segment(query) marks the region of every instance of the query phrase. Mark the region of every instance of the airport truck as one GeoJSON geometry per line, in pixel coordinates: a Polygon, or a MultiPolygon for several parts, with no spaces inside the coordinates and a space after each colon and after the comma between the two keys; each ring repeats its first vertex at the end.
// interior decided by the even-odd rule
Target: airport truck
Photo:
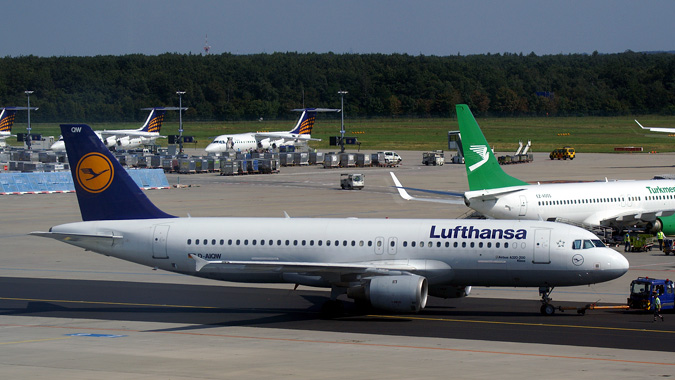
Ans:
{"type": "Polygon", "coordinates": [[[656,291],[661,302],[662,310],[672,310],[675,306],[675,294],[673,281],[668,279],[658,279],[646,277],[639,277],[631,282],[629,298],[627,300],[628,305],[631,309],[650,310],[652,304],[655,296],[654,292],[656,291]]]}

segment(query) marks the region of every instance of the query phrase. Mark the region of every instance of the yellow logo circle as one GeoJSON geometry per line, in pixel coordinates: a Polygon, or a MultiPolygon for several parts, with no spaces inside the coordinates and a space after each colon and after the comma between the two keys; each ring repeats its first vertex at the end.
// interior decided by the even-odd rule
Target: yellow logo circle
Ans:
{"type": "Polygon", "coordinates": [[[114,174],[114,169],[109,159],[101,153],[89,153],[81,158],[77,165],[76,171],[78,184],[86,191],[92,193],[99,193],[107,189],[112,182],[114,174]]]}

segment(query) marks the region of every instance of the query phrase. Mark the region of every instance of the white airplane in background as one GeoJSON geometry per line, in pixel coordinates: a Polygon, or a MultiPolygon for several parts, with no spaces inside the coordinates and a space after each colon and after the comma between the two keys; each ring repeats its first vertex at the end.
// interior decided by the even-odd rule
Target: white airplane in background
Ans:
{"type": "Polygon", "coordinates": [[[54,226],[47,232],[34,232],[30,234],[51,238],[98,253],[173,272],[219,280],[252,283],[284,283],[331,288],[330,310],[339,309],[337,297],[343,294],[389,312],[417,312],[425,307],[428,295],[447,298],[468,296],[471,286],[539,287],[542,298],[541,313],[549,315],[556,312],[548,297],[553,287],[592,284],[611,280],[621,276],[628,270],[628,262],[621,254],[607,247],[590,232],[571,225],[539,221],[511,221],[432,219],[278,218],[229,217],[221,218],[177,218],[158,209],[137,186],[111,153],[86,125],[61,125],[83,221],[54,226]]]}
{"type": "Polygon", "coordinates": [[[317,112],[339,112],[339,109],[312,108],[307,108],[303,109],[295,109],[292,111],[303,111],[294,128],[289,131],[271,132],[252,132],[217,136],[205,149],[207,153],[221,153],[229,151],[238,151],[243,152],[258,149],[266,149],[275,148],[282,145],[294,145],[299,142],[314,141],[320,141],[320,139],[312,139],[311,134],[315,121],[317,112]]]}
{"type": "MultiPolygon", "coordinates": [[[[164,119],[165,111],[179,110],[179,107],[155,107],[153,108],[145,108],[141,109],[151,111],[144,124],[138,129],[94,131],[95,133],[106,145],[109,149],[131,149],[143,145],[154,144],[157,138],[164,138],[167,136],[161,136],[160,132],[164,119]]],[[[55,151],[64,151],[65,147],[62,137],[50,147],[55,151]]],[[[185,106],[182,110],[188,110],[185,106]]]]}
{"type": "MultiPolygon", "coordinates": [[[[510,176],[504,172],[498,163],[476,121],[467,105],[457,105],[456,108],[470,191],[460,194],[447,192],[446,195],[463,196],[466,205],[488,217],[498,219],[559,220],[595,226],[611,226],[620,231],[625,226],[642,225],[653,231],[662,230],[668,235],[675,234],[675,217],[671,217],[675,212],[675,180],[603,181],[599,182],[538,184],[533,185],[510,176]]],[[[401,196],[405,199],[409,199],[456,203],[449,199],[416,198],[409,195],[392,173],[401,196]]]]}
{"type": "MultiPolygon", "coordinates": [[[[11,129],[15,121],[16,111],[28,110],[28,107],[2,107],[0,110],[0,144],[4,146],[6,144],[5,140],[9,137],[17,135],[11,135],[11,129]]],[[[37,110],[38,108],[34,107],[30,107],[31,110],[37,110]]]]}
{"type": "Polygon", "coordinates": [[[640,124],[637,120],[634,120],[642,129],[649,130],[653,132],[671,133],[675,133],[675,128],[671,128],[653,127],[645,127],[640,124]]]}

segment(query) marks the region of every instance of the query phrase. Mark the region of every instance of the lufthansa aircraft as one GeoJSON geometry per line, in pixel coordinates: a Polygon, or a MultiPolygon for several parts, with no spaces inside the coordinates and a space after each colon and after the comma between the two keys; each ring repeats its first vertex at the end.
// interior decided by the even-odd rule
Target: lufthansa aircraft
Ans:
{"type": "Polygon", "coordinates": [[[271,132],[252,132],[218,136],[204,149],[209,153],[221,153],[229,151],[235,151],[244,152],[249,150],[277,148],[282,145],[294,145],[299,142],[314,141],[320,141],[320,139],[312,139],[311,134],[316,118],[317,112],[339,112],[339,109],[309,108],[303,109],[295,109],[292,111],[301,111],[302,113],[294,128],[289,131],[271,132]]]}
{"type": "MultiPolygon", "coordinates": [[[[675,218],[670,217],[675,213],[675,180],[608,181],[596,182],[543,184],[532,185],[506,174],[498,163],[476,121],[467,105],[457,105],[456,109],[465,159],[465,165],[470,191],[461,194],[466,205],[490,218],[500,219],[559,220],[595,226],[610,226],[620,230],[625,226],[642,225],[653,231],[663,230],[668,235],[675,234],[675,218]]],[[[392,174],[401,196],[407,199],[421,200],[410,196],[392,174]]],[[[435,200],[440,202],[453,202],[449,200],[435,200]]],[[[458,193],[445,193],[456,197],[458,193]]],[[[430,201],[434,200],[421,198],[430,201]]]]}
{"type": "Polygon", "coordinates": [[[628,271],[628,262],[621,254],[607,247],[590,232],[571,225],[539,221],[511,221],[432,219],[278,218],[227,217],[177,218],[158,209],[142,192],[110,152],[87,125],[61,125],[83,221],[54,226],[47,232],[34,232],[30,234],[55,239],[82,248],[148,266],[189,275],[220,280],[251,283],[286,283],[330,288],[332,293],[329,310],[340,304],[336,298],[343,294],[389,312],[417,312],[425,307],[428,295],[446,298],[462,297],[469,294],[471,286],[539,287],[542,294],[542,314],[552,314],[555,310],[548,297],[553,287],[593,284],[618,278],[628,271]]]}
{"type": "MultiPolygon", "coordinates": [[[[96,131],[95,133],[106,145],[109,149],[131,149],[142,145],[153,144],[157,138],[165,138],[160,133],[166,111],[181,109],[177,107],[155,107],[153,108],[145,108],[141,110],[148,110],[151,112],[145,122],[140,128],[132,130],[110,130],[96,131]]],[[[63,138],[51,145],[51,150],[60,151],[65,150],[63,138]]],[[[188,109],[184,107],[183,110],[188,109]]]]}

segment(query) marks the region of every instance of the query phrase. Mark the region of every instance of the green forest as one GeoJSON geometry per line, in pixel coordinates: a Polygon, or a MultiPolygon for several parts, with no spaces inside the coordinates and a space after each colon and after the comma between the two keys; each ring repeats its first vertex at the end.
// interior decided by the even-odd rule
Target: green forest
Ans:
{"type": "MultiPolygon", "coordinates": [[[[269,119],[293,119],[298,116],[289,110],[304,107],[340,107],[339,90],[349,91],[344,99],[346,116],[362,118],[378,117],[405,118],[453,117],[456,103],[467,103],[477,116],[609,116],[650,114],[675,115],[675,53],[637,53],[628,51],[618,54],[527,55],[506,53],[464,56],[414,56],[403,54],[341,54],[283,53],[244,55],[205,55],[179,54],[78,57],[42,57],[28,56],[0,58],[0,106],[26,106],[25,90],[33,90],[31,105],[40,108],[30,116],[33,122],[44,123],[73,122],[124,122],[142,120],[147,113],[140,108],[159,106],[177,106],[179,101],[176,91],[185,91],[182,105],[191,108],[183,115],[187,121],[225,121],[269,119]]],[[[169,120],[177,119],[177,113],[168,113],[169,120]]],[[[17,122],[26,116],[19,112],[17,122]]]]}

